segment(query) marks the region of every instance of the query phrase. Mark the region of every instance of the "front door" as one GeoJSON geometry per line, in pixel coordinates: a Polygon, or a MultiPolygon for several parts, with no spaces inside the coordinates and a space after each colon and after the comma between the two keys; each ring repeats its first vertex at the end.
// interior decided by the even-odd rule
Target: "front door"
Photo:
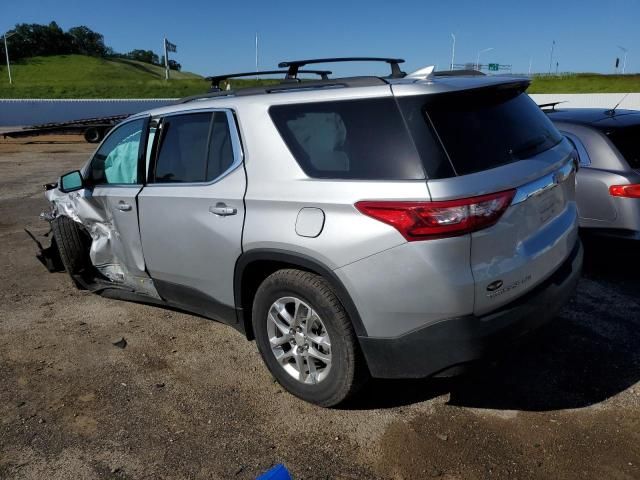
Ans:
{"type": "Polygon", "coordinates": [[[149,117],[126,122],[115,128],[101,145],[85,170],[84,175],[89,186],[83,193],[87,209],[83,219],[92,236],[91,257],[92,262],[99,271],[113,282],[130,288],[140,293],[145,293],[157,296],[147,273],[139,231],[137,197],[142,188],[144,171],[145,149],[149,117]]]}
{"type": "Polygon", "coordinates": [[[235,263],[241,252],[241,239],[244,216],[244,198],[246,182],[239,139],[232,112],[224,110],[213,110],[168,115],[160,119],[155,149],[150,162],[148,182],[139,195],[140,227],[147,268],[160,295],[172,303],[192,311],[230,323],[235,323],[233,284],[235,263]]]}

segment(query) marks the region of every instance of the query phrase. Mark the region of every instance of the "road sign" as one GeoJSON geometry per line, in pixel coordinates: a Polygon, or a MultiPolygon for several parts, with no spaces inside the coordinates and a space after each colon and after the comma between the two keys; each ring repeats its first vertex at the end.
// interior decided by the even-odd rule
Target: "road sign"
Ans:
{"type": "Polygon", "coordinates": [[[488,70],[491,71],[498,71],[499,69],[499,64],[495,63],[489,63],[488,66],[488,70]]]}

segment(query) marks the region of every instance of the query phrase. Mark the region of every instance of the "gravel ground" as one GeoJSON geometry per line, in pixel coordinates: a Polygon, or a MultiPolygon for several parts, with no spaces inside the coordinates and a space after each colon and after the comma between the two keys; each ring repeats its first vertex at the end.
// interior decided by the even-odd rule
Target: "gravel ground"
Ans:
{"type": "Polygon", "coordinates": [[[65,273],[50,274],[34,259],[35,247],[23,231],[24,226],[42,234],[47,227],[37,216],[46,207],[40,185],[81,164],[93,148],[76,137],[40,137],[30,141],[0,141],[0,448],[0,478],[24,479],[137,478],[252,479],[280,461],[290,469],[295,479],[373,479],[596,478],[625,479],[640,478],[640,260],[639,246],[608,241],[588,242],[585,274],[576,297],[554,321],[523,345],[473,373],[453,379],[372,382],[363,394],[342,409],[326,410],[304,403],[284,392],[263,367],[255,346],[229,327],[182,313],[107,299],[74,289],[65,273]],[[121,336],[129,343],[123,350],[111,344],[121,336]]]}

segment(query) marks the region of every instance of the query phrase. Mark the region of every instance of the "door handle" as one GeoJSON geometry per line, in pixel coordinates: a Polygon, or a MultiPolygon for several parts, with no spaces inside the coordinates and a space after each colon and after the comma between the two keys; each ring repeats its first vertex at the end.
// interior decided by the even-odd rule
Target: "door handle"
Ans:
{"type": "Polygon", "coordinates": [[[220,202],[213,206],[209,206],[209,212],[214,214],[218,216],[228,216],[237,214],[237,209],[232,207],[227,206],[225,203],[220,202]]]}
{"type": "Polygon", "coordinates": [[[117,205],[117,209],[121,211],[130,211],[132,208],[133,207],[129,204],[122,202],[121,202],[117,205]]]}

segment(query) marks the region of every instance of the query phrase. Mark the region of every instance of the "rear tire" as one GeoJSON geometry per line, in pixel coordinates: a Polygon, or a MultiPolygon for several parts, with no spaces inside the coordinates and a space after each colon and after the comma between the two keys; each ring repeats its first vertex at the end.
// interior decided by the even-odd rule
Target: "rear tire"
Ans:
{"type": "Polygon", "coordinates": [[[95,127],[90,127],[84,131],[84,136],[85,140],[89,143],[99,143],[102,139],[104,135],[103,130],[95,127]]]}
{"type": "Polygon", "coordinates": [[[86,233],[79,224],[68,217],[61,216],[54,219],[51,223],[53,233],[60,255],[65,270],[72,276],[79,274],[85,270],[90,264],[88,238],[86,233]]]}
{"type": "Polygon", "coordinates": [[[370,376],[347,313],[327,281],[321,276],[308,272],[292,269],[284,269],[271,274],[258,288],[253,304],[252,319],[257,346],[267,367],[280,384],[292,394],[312,403],[326,407],[334,406],[352,396],[365,384],[370,376]]]}

